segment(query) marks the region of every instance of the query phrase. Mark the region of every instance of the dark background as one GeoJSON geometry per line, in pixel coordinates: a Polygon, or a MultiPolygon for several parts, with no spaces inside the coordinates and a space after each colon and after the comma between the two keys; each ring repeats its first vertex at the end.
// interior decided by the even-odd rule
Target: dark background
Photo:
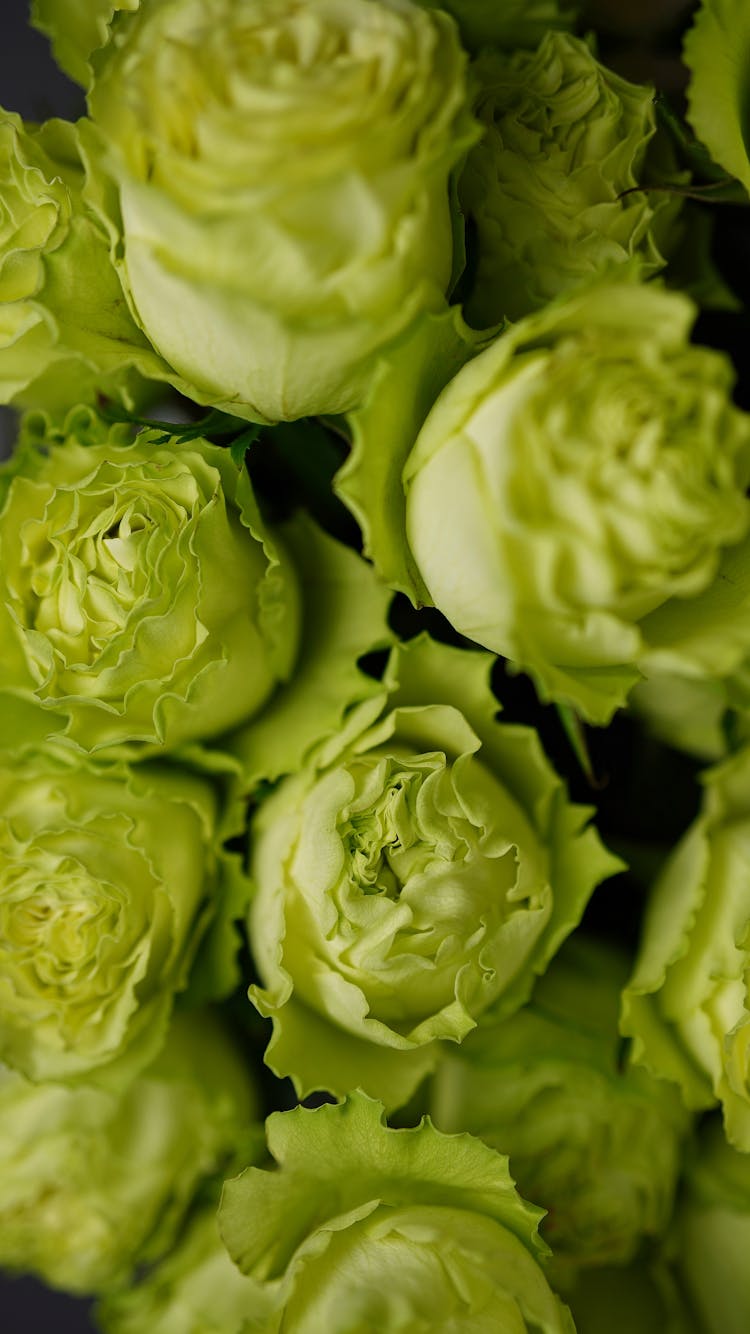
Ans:
{"type": "MultiPolygon", "coordinates": [[[[2,15],[0,19],[0,107],[20,113],[25,119],[42,120],[54,115],[75,119],[84,109],[82,92],[60,73],[51,58],[47,41],[27,26],[28,6],[25,0],[2,0],[2,15]]],[[[0,1328],[4,1334],[87,1334],[96,1328],[89,1316],[89,1304],[48,1290],[31,1279],[0,1276],[0,1328]]],[[[0,447],[6,446],[12,433],[12,413],[0,408],[0,447]]]]}

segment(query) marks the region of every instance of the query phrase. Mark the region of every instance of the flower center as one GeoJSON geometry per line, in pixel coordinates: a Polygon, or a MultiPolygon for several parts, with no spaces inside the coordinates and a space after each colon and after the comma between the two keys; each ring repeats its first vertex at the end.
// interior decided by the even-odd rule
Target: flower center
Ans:
{"type": "Polygon", "coordinates": [[[73,858],[56,859],[46,855],[34,856],[32,852],[23,866],[11,863],[5,867],[0,887],[0,971],[12,976],[14,983],[26,993],[41,992],[50,1000],[66,1001],[70,984],[85,975],[87,990],[100,993],[109,989],[104,973],[98,973],[102,942],[121,936],[124,924],[123,904],[73,858]]]}
{"type": "Polygon", "coordinates": [[[434,853],[434,845],[424,838],[424,832],[418,828],[415,809],[423,777],[419,772],[402,771],[393,774],[377,800],[365,808],[352,811],[339,830],[346,853],[352,882],[365,894],[381,894],[394,900],[398,898],[404,884],[420,863],[422,868],[434,853]]]}
{"type": "Polygon", "coordinates": [[[92,474],[55,487],[38,483],[28,486],[23,502],[31,512],[9,536],[15,543],[7,574],[12,610],[24,633],[25,649],[36,677],[53,696],[108,693],[119,700],[123,691],[114,678],[120,664],[127,665],[136,634],[145,635],[148,624],[169,613],[175,597],[175,575],[180,573],[175,544],[185,533],[197,507],[196,481],[176,464],[166,466],[158,457],[148,461],[127,457],[122,461],[104,460],[92,474]],[[96,679],[88,675],[95,667],[96,679]]]}

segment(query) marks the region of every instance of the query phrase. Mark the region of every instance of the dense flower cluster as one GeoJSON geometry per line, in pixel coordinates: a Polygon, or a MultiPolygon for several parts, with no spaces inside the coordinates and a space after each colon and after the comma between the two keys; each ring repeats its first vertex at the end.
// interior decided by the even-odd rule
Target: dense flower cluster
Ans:
{"type": "MultiPolygon", "coordinates": [[[[616,6],[533,0],[33,0],[31,17],[87,100],[76,124],[0,111],[0,400],[17,411],[16,440],[0,472],[0,1266],[96,1301],[95,1321],[108,1334],[747,1334],[750,1306],[745,1255],[750,1230],[750,424],[736,334],[747,284],[722,251],[718,199],[748,206],[748,5],[741,0],[699,0],[685,11],[686,117],[643,80],[618,44],[616,6]],[[696,786],[695,756],[715,762],[696,786]]],[[[749,243],[740,206],[729,224],[749,243]]],[[[674,5],[658,50],[675,37],[674,5]]]]}

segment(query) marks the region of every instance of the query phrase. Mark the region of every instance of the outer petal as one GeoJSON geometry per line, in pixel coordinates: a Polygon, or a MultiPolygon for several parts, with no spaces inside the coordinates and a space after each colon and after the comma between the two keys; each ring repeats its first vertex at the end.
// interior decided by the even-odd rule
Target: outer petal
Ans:
{"type": "Polygon", "coordinates": [[[746,138],[748,82],[747,69],[750,56],[750,13],[741,0],[702,0],[696,19],[685,40],[684,58],[691,75],[688,91],[688,117],[695,132],[708,148],[715,160],[750,190],[750,166],[746,138]]]}
{"type": "MultiPolygon", "coordinates": [[[[150,1334],[252,1334],[270,1314],[270,1301],[262,1286],[240,1271],[230,1258],[218,1231],[217,1200],[193,1215],[179,1240],[167,1257],[142,1280],[106,1299],[97,1308],[97,1321],[106,1334],[141,1334],[147,1329],[150,1334]]],[[[260,1161],[264,1147],[262,1131],[256,1157],[260,1161]]]]}
{"type": "Polygon", "coordinates": [[[247,1155],[256,1108],[254,1091],[240,1059],[218,1024],[204,1014],[175,1019],[165,1051],[125,1092],[117,1095],[89,1088],[68,1089],[51,1084],[32,1086],[5,1070],[0,1076],[2,1182],[0,1186],[0,1263],[12,1269],[36,1272],[54,1285],[75,1293],[91,1293],[128,1281],[137,1264],[155,1260],[170,1249],[197,1190],[205,1180],[231,1167],[239,1150],[247,1155]]]}
{"type": "Polygon", "coordinates": [[[524,1194],[549,1209],[541,1232],[554,1251],[554,1281],[567,1292],[580,1267],[623,1264],[634,1258],[645,1237],[661,1238],[670,1218],[689,1119],[675,1090],[623,1061],[617,1021],[621,986],[626,976],[626,960],[576,932],[540,980],[527,1007],[496,1025],[485,1018],[454,1055],[445,1053],[432,1081],[430,1108],[437,1124],[445,1130],[467,1130],[510,1155],[511,1171],[524,1194]]]}
{"type": "MultiPolygon", "coordinates": [[[[242,1270],[266,1285],[277,1301],[279,1315],[262,1329],[307,1328],[299,1299],[310,1291],[315,1303],[325,1302],[326,1287],[346,1287],[352,1247],[378,1245],[378,1232],[390,1232],[392,1263],[387,1294],[372,1291],[372,1277],[363,1276],[358,1295],[360,1320],[384,1306],[400,1313],[400,1329],[411,1311],[413,1330],[424,1328],[417,1309],[430,1306],[430,1292],[409,1290],[409,1266],[423,1253],[425,1261],[437,1260],[433,1247],[440,1247],[450,1273],[452,1241],[442,1230],[453,1228],[453,1242],[470,1247],[480,1236],[493,1239],[492,1279],[482,1268],[481,1250],[474,1253],[475,1274],[481,1284],[492,1284],[495,1312],[502,1310],[513,1329],[538,1328],[548,1334],[573,1330],[568,1312],[553,1297],[532,1258],[538,1247],[536,1232],[537,1212],[516,1196],[504,1160],[468,1136],[442,1136],[426,1120],[415,1130],[388,1131],[379,1119],[379,1106],[355,1093],[343,1105],[273,1115],[267,1123],[269,1146],[281,1170],[267,1174],[252,1168],[226,1185],[219,1219],[229,1250],[242,1270]],[[402,1240],[409,1238],[407,1251],[400,1251],[399,1228],[402,1240]]],[[[338,1307],[336,1328],[344,1328],[347,1312],[338,1307]]],[[[472,1306],[472,1294],[463,1290],[462,1310],[472,1306]]],[[[474,1327],[459,1316],[457,1328],[474,1327]]],[[[352,1290],[357,1283],[355,1268],[350,1281],[352,1290]]]]}
{"type": "Polygon", "coordinates": [[[702,1109],[721,1103],[729,1142],[746,1152],[750,1146],[750,1096],[748,1046],[750,1039],[747,942],[750,925],[750,888],[749,823],[750,758],[746,747],[707,775],[704,809],[672,856],[655,888],[647,915],[642,945],[633,978],[623,994],[622,1031],[634,1037],[634,1056],[654,1073],[679,1083],[687,1105],[702,1109]]]}
{"type": "Polygon", "coordinates": [[[642,1061],[654,1075],[671,1078],[680,1085],[688,1106],[699,1110],[712,1106],[714,1099],[706,1073],[691,1058],[669,1024],[663,1020],[655,997],[664,983],[670,966],[684,956],[688,947],[690,929],[706,897],[709,853],[703,829],[697,827],[682,843],[670,862],[649,909],[643,944],[634,974],[623,995],[622,1029],[625,1034],[633,1037],[633,1053],[635,1061],[642,1061]]]}
{"type": "Polygon", "coordinates": [[[111,261],[107,236],[83,198],[84,171],[78,127],[60,120],[51,120],[39,127],[25,127],[17,115],[0,111],[0,177],[11,223],[0,231],[0,347],[0,402],[44,407],[60,417],[74,402],[92,401],[99,392],[130,402],[145,395],[148,378],[185,387],[153,350],[130,315],[119,280],[111,261]]]}
{"type": "Polygon", "coordinates": [[[750,1283],[745,1258],[750,1240],[750,1157],[728,1147],[717,1120],[706,1122],[686,1171],[686,1185],[675,1222],[673,1247],[695,1314],[708,1334],[743,1334],[750,1316],[750,1283]]]}
{"type": "Polygon", "coordinates": [[[85,88],[90,82],[92,73],[88,57],[108,40],[111,21],[118,11],[136,11],[141,0],[32,0],[32,23],[50,38],[56,60],[65,73],[85,88]]]}
{"type": "Polygon", "coordinates": [[[414,603],[430,601],[406,540],[405,499],[401,474],[421,425],[439,392],[477,350],[480,336],[472,334],[456,308],[439,316],[428,316],[415,323],[389,354],[382,356],[365,405],[350,417],[354,441],[350,457],[338,473],[335,482],[337,492],[352,511],[363,530],[365,551],[390,586],[407,594],[414,603]]]}

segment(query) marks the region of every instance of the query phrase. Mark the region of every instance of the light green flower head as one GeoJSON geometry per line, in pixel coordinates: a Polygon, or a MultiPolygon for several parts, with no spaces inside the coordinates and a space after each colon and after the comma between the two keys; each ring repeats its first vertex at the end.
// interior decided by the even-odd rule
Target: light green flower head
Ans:
{"type": "Polygon", "coordinates": [[[0,763],[0,1058],[34,1080],[82,1080],[119,1085],[152,1058],[161,1047],[176,992],[184,988],[197,947],[225,895],[232,892],[234,862],[226,860],[217,847],[217,799],[213,786],[182,769],[147,764],[131,771],[123,767],[104,769],[41,753],[0,763]]]}
{"type": "Polygon", "coordinates": [[[243,1064],[218,1024],[200,1013],[175,1019],[164,1053],[118,1097],[104,1090],[28,1084],[19,1074],[0,1070],[0,1266],[35,1273],[53,1285],[78,1294],[101,1291],[129,1280],[136,1264],[157,1258],[170,1248],[198,1187],[207,1179],[232,1167],[239,1149],[247,1153],[257,1111],[253,1089],[243,1064]]]}
{"type": "Polygon", "coordinates": [[[135,316],[157,349],[190,385],[192,397],[254,420],[277,420],[349,409],[362,397],[374,354],[423,310],[443,307],[454,265],[449,177],[478,132],[470,112],[463,53],[452,19],[406,0],[150,0],[134,16],[120,15],[89,98],[94,130],[87,136],[95,173],[115,180],[120,203],[100,197],[99,204],[118,235],[119,270],[135,316]]]}
{"type": "MultiPolygon", "coordinates": [[[[687,342],[695,308],[684,296],[633,283],[595,285],[517,323],[468,363],[438,396],[404,465],[405,534],[419,579],[412,584],[412,597],[427,596],[462,634],[507,657],[531,674],[543,697],[568,702],[593,722],[606,723],[642,674],[664,670],[706,678],[726,676],[748,656],[748,547],[750,458],[750,418],[731,405],[732,368],[724,355],[687,342]]],[[[389,512],[404,501],[372,494],[368,501],[371,551],[378,563],[389,512]]],[[[397,430],[391,443],[379,433],[375,408],[359,454],[403,448],[397,430]]],[[[412,394],[407,375],[399,382],[397,368],[387,385],[402,400],[412,394]]]]}
{"type": "Polygon", "coordinates": [[[288,559],[272,541],[259,516],[246,472],[233,462],[228,451],[199,439],[183,444],[147,430],[129,444],[119,428],[109,431],[86,411],[71,414],[64,429],[54,433],[40,416],[30,417],[19,449],[0,475],[0,554],[0,602],[2,689],[49,710],[49,731],[82,749],[136,756],[221,733],[257,712],[292,667],[297,650],[299,619],[296,577],[288,559]]]}
{"type": "Polygon", "coordinates": [[[567,1290],[577,1267],[629,1263],[645,1238],[660,1238],[669,1222],[688,1119],[676,1089],[622,1061],[618,1023],[620,990],[627,976],[627,962],[612,950],[575,934],[539,981],[529,1004],[515,1015],[497,1024],[481,1024],[455,1055],[446,1055],[435,1073],[430,1101],[431,1113],[440,1129],[469,1131],[510,1156],[510,1170],[522,1194],[549,1210],[540,1230],[554,1252],[554,1273],[567,1290]]]}
{"type": "Polygon", "coordinates": [[[702,811],[671,857],[652,892],[636,969],[624,995],[622,1031],[634,1038],[633,1055],[655,1074],[678,1083],[688,1106],[699,1109],[722,1104],[727,1137],[736,1148],[750,1153],[750,1002],[747,995],[750,972],[750,751],[746,748],[705,776],[706,791],[702,811]]]}
{"type": "Polygon", "coordinates": [[[39,127],[25,127],[16,114],[0,111],[0,402],[46,407],[57,414],[77,401],[92,401],[97,389],[130,401],[143,389],[142,375],[165,380],[167,371],[129,314],[118,275],[111,262],[107,235],[81,198],[84,178],[76,126],[55,119],[39,127]]]}
{"type": "MultiPolygon", "coordinates": [[[[475,273],[466,304],[467,320],[478,327],[494,325],[503,317],[516,320],[579,283],[634,260],[645,279],[664,265],[662,250],[679,207],[679,197],[644,189],[652,179],[647,161],[656,129],[653,89],[628,82],[598,62],[586,42],[565,33],[549,31],[534,52],[483,53],[473,67],[478,86],[475,108],[484,129],[483,140],[472,148],[459,183],[459,198],[475,237],[475,273]]],[[[668,162],[663,177],[651,183],[669,184],[668,162]]]]}
{"type": "Polygon", "coordinates": [[[273,1114],[267,1121],[268,1146],[279,1166],[277,1172],[251,1168],[225,1185],[219,1223],[229,1250],[240,1269],[265,1286],[277,1310],[246,1327],[255,1334],[345,1334],[375,1330],[380,1334],[464,1334],[574,1334],[569,1312],[550,1289],[538,1262],[544,1250],[537,1238],[538,1211],[517,1196],[504,1158],[470,1136],[444,1136],[426,1120],[415,1130],[390,1130],[383,1125],[380,1105],[356,1093],[343,1104],[273,1114]]]}
{"type": "Polygon", "coordinates": [[[577,923],[595,884],[621,867],[586,825],[591,810],[570,804],[532,729],[495,723],[497,705],[487,686],[490,657],[441,646],[423,637],[394,651],[381,694],[352,712],[342,731],[262,804],[251,830],[252,877],[256,885],[249,923],[251,945],[263,986],[250,989],[253,1002],[275,1025],[266,1060],[278,1075],[291,1074],[300,1097],[320,1087],[341,1095],[354,1083],[393,1106],[403,1103],[438,1060],[444,1042],[461,1042],[489,1006],[503,1013],[518,1009],[564,938],[577,923]]]}
{"type": "Polygon", "coordinates": [[[91,78],[90,56],[109,40],[110,26],[115,15],[122,11],[132,12],[138,9],[141,0],[32,0],[31,15],[32,24],[50,38],[54,55],[59,66],[73,79],[84,87],[89,85],[91,78]]]}
{"type": "Polygon", "coordinates": [[[750,1245],[750,1157],[731,1148],[727,1143],[718,1120],[712,1119],[705,1126],[689,1168],[675,1230],[677,1258],[696,1314],[706,1334],[745,1334],[750,1324],[750,1273],[747,1262],[750,1245]]]}

